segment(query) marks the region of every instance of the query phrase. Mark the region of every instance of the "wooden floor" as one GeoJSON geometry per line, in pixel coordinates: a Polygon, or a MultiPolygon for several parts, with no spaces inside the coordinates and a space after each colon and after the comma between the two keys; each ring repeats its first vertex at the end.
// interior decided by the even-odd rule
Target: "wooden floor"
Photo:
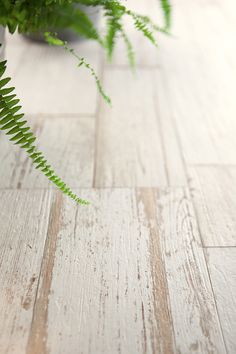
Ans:
{"type": "MultiPolygon", "coordinates": [[[[0,354],[143,354],[236,353],[236,69],[236,5],[234,0],[175,0],[173,4],[173,37],[159,37],[159,49],[153,48],[127,24],[137,52],[137,73],[133,75],[128,66],[122,43],[119,44],[112,64],[107,64],[97,44],[85,42],[75,43],[75,48],[93,64],[113,102],[113,108],[108,107],[99,96],[92,79],[85,70],[78,70],[72,58],[60,49],[32,43],[20,37],[8,38],[7,53],[9,74],[14,77],[14,82],[28,118],[38,137],[40,147],[61,177],[82,197],[90,200],[91,204],[87,207],[78,206],[55,190],[32,166],[26,155],[1,136],[0,147],[0,354]]],[[[128,1],[129,5],[158,19],[160,12],[159,5],[156,0],[128,1]]]]}

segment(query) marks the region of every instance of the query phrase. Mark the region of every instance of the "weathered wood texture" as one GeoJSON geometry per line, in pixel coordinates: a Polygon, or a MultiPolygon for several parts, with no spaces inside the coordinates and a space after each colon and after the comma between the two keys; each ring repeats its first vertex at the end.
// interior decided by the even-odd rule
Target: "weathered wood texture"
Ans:
{"type": "Polygon", "coordinates": [[[225,353],[220,327],[193,211],[189,197],[182,189],[159,192],[148,189],[134,190],[124,189],[108,190],[83,191],[83,195],[92,201],[92,205],[87,208],[77,207],[66,199],[61,205],[57,200],[52,209],[46,250],[42,265],[41,275],[28,346],[28,353],[55,353],[59,354],[98,353],[135,353],[220,353],[225,353]]]}
{"type": "MultiPolygon", "coordinates": [[[[55,119],[51,117],[35,117],[35,119],[30,119],[29,121],[38,139],[39,147],[44,153],[48,161],[54,168],[57,174],[67,182],[72,188],[85,187],[91,187],[93,182],[94,154],[94,119],[90,118],[59,118],[55,119]]],[[[34,168],[31,161],[26,154],[18,146],[14,146],[7,138],[1,134],[0,145],[0,149],[1,153],[0,158],[1,171],[0,176],[0,189],[9,188],[27,188],[29,189],[54,187],[42,173],[34,168]]]]}
{"type": "MultiPolygon", "coordinates": [[[[32,123],[42,149],[60,176],[73,187],[148,187],[139,189],[121,189],[81,190],[82,197],[92,200],[92,205],[85,208],[79,207],[55,191],[43,191],[49,188],[47,180],[33,169],[23,153],[10,145],[2,135],[0,141],[0,221],[0,352],[4,354],[136,354],[207,353],[222,354],[235,352],[235,292],[235,245],[236,145],[236,102],[233,94],[236,77],[235,53],[236,49],[235,4],[229,0],[173,1],[173,38],[158,38],[159,50],[152,48],[132,30],[130,36],[136,44],[140,68],[135,78],[127,67],[127,61],[121,57],[121,43],[115,53],[114,65],[104,65],[104,87],[113,100],[112,110],[98,97],[96,87],[89,73],[76,69],[76,62],[59,48],[50,48],[27,41],[17,36],[8,41],[7,54],[9,61],[8,74],[14,77],[14,82],[26,112],[42,116],[32,123]],[[2,191],[7,188],[30,188],[31,191],[2,191]],[[172,188],[178,186],[187,186],[190,177],[190,193],[184,188],[172,188]],[[190,194],[193,199],[196,215],[191,201],[190,194]],[[161,190],[150,187],[166,187],[161,190]]],[[[98,47],[92,43],[81,42],[74,47],[100,72],[98,47]]],[[[141,1],[129,0],[127,5],[141,13],[149,14],[155,19],[160,18],[156,0],[141,1]]]]}
{"type": "Polygon", "coordinates": [[[207,250],[209,270],[215,296],[217,306],[222,328],[228,354],[234,354],[236,351],[236,248],[208,248],[207,250]]]}
{"type": "MultiPolygon", "coordinates": [[[[49,114],[80,114],[82,115],[87,114],[91,115],[95,114],[98,94],[94,79],[88,70],[81,67],[78,70],[76,59],[66,52],[62,48],[54,47],[43,44],[36,43],[18,36],[14,34],[13,38],[8,38],[7,52],[6,53],[8,60],[8,72],[11,76],[19,97],[21,98],[24,110],[28,114],[38,114],[42,113],[49,114]]],[[[79,55],[84,56],[91,65],[98,71],[100,58],[100,52],[96,43],[82,41],[73,43],[73,48],[77,51],[79,55]]]]}
{"type": "Polygon", "coordinates": [[[0,218],[1,222],[0,235],[0,338],[0,354],[21,354],[25,353],[31,322],[41,263],[47,231],[50,200],[50,196],[48,192],[36,191],[0,191],[0,218]]]}
{"type": "Polygon", "coordinates": [[[204,246],[236,246],[236,236],[235,232],[236,228],[236,217],[235,213],[236,207],[236,166],[195,166],[188,169],[189,173],[191,190],[194,200],[203,242],[204,246]]]}
{"type": "Polygon", "coordinates": [[[159,239],[162,256],[165,261],[165,269],[169,292],[177,352],[180,353],[225,353],[220,327],[206,265],[194,212],[190,199],[189,193],[182,189],[170,189],[169,191],[162,193],[156,199],[158,213],[157,214],[157,221],[160,228],[160,232],[159,239]]]}
{"type": "Polygon", "coordinates": [[[167,186],[167,177],[165,169],[165,163],[161,139],[159,123],[156,115],[156,111],[154,95],[153,72],[146,70],[140,70],[135,78],[129,70],[112,69],[105,72],[105,85],[113,98],[113,109],[109,108],[106,104],[102,103],[101,111],[99,115],[97,133],[95,184],[96,187],[119,187],[142,186],[167,186]]]}

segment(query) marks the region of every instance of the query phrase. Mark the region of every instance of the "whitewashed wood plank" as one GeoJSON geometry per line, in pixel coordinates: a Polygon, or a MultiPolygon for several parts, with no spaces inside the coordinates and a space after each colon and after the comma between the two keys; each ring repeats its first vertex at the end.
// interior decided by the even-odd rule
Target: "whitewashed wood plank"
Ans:
{"type": "Polygon", "coordinates": [[[222,328],[228,354],[234,354],[236,351],[236,248],[207,248],[208,261],[208,265],[218,310],[222,328]]]}
{"type": "Polygon", "coordinates": [[[105,71],[105,84],[113,99],[113,106],[111,109],[103,102],[99,116],[97,135],[95,183],[95,187],[104,187],[155,186],[166,186],[167,182],[164,157],[161,144],[160,130],[155,110],[153,76],[153,72],[148,70],[140,70],[135,78],[128,70],[113,69],[105,71]]]}
{"type": "Polygon", "coordinates": [[[39,353],[49,352],[53,354],[106,353],[164,353],[201,353],[212,352],[221,354],[225,352],[213,296],[191,204],[188,194],[181,189],[158,193],[154,190],[146,189],[136,190],[122,189],[84,190],[82,195],[93,202],[88,208],[77,207],[66,199],[61,206],[60,223],[51,224],[50,238],[42,267],[41,277],[28,346],[28,352],[39,353]]]}
{"type": "Polygon", "coordinates": [[[203,242],[205,246],[236,246],[236,236],[235,232],[236,228],[236,218],[235,214],[236,206],[236,166],[194,166],[188,168],[190,179],[190,184],[192,193],[194,200],[203,242]]]}
{"type": "Polygon", "coordinates": [[[173,115],[172,108],[169,104],[168,92],[163,81],[163,77],[160,72],[161,71],[156,71],[155,75],[155,79],[156,99],[157,115],[160,122],[160,126],[163,146],[165,158],[166,170],[168,178],[168,186],[187,186],[188,183],[185,170],[186,168],[183,159],[182,152],[180,144],[176,130],[175,123],[173,119],[173,115]]]}
{"type": "MultiPolygon", "coordinates": [[[[33,128],[38,139],[39,147],[44,153],[48,161],[54,168],[57,174],[67,182],[72,188],[85,187],[91,187],[93,182],[94,148],[94,119],[90,118],[64,118],[40,117],[34,119],[30,118],[29,122],[33,128]]],[[[1,149],[0,160],[1,167],[0,174],[0,189],[9,188],[31,188],[29,189],[54,187],[42,173],[34,168],[31,161],[28,157],[25,152],[20,150],[19,146],[14,146],[2,133],[0,137],[0,151],[1,149]]]]}
{"type": "Polygon", "coordinates": [[[3,354],[23,354],[25,353],[31,322],[36,291],[39,278],[40,267],[44,249],[44,245],[46,237],[49,214],[50,196],[48,192],[40,191],[0,191],[0,218],[1,222],[0,235],[0,343],[0,352],[3,354]]]}
{"type": "Polygon", "coordinates": [[[153,301],[154,297],[151,280],[152,274],[149,263],[149,231],[146,226],[139,223],[135,193],[134,191],[118,190],[89,191],[87,197],[92,201],[92,205],[87,208],[77,208],[66,200],[62,212],[61,226],[58,231],[56,248],[48,250],[49,258],[55,258],[53,273],[48,276],[46,264],[42,276],[40,294],[50,292],[49,303],[45,297],[38,296],[35,317],[29,347],[33,353],[41,353],[44,345],[50,353],[112,353],[173,353],[173,345],[171,332],[170,317],[167,304],[164,269],[161,262],[157,264],[158,282],[155,294],[156,304],[159,313],[155,313],[153,301]],[[42,337],[37,341],[36,335],[41,328],[47,328],[45,344],[42,337]],[[45,317],[40,317],[42,308],[47,312],[45,317]],[[44,284],[49,277],[52,284],[44,284]],[[40,323],[40,318],[45,322],[40,323]]]}
{"type": "Polygon", "coordinates": [[[236,164],[236,147],[235,139],[236,129],[235,119],[236,109],[236,102],[233,95],[236,76],[236,67],[234,59],[236,47],[233,34],[226,18],[217,3],[212,1],[186,2],[181,1],[174,6],[174,25],[173,32],[177,37],[168,41],[161,41],[159,53],[159,63],[168,94],[168,101],[176,121],[186,161],[190,163],[223,163],[236,164]]]}
{"type": "MultiPolygon", "coordinates": [[[[98,94],[95,82],[89,71],[82,67],[78,69],[76,59],[66,52],[61,48],[49,46],[44,44],[31,41],[18,36],[12,39],[8,37],[8,41],[6,57],[8,61],[9,69],[9,73],[12,77],[13,83],[16,88],[17,93],[22,102],[25,112],[29,114],[37,114],[41,113],[52,114],[87,114],[91,115],[95,114],[98,94]],[[18,44],[14,45],[15,41],[18,44]],[[14,55],[17,51],[17,56],[14,55]]],[[[86,41],[79,41],[72,43],[72,47],[92,65],[97,72],[99,68],[100,58],[100,51],[97,43],[86,41]]]]}
{"type": "MultiPolygon", "coordinates": [[[[176,348],[176,353],[225,353],[225,349],[220,327],[216,308],[204,256],[203,250],[201,244],[196,220],[188,191],[183,189],[172,189],[168,191],[160,192],[156,193],[143,191],[139,194],[140,208],[145,216],[140,218],[140,220],[147,218],[149,221],[150,233],[154,232],[154,246],[161,248],[161,253],[164,263],[165,271],[169,293],[170,306],[172,317],[176,348]],[[155,234],[155,222],[158,222],[158,234],[155,234]]],[[[151,260],[154,262],[159,258],[153,252],[151,260]]]]}

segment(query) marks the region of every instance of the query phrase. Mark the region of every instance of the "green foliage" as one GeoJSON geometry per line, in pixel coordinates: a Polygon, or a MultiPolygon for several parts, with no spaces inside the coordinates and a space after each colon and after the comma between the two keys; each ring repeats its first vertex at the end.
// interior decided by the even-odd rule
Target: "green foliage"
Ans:
{"type": "Polygon", "coordinates": [[[0,64],[0,131],[4,131],[9,136],[10,140],[24,149],[35,165],[36,169],[40,169],[48,179],[52,182],[65,194],[80,204],[89,204],[84,200],[83,200],[76,195],[71,190],[56,174],[43,155],[34,144],[36,138],[30,128],[26,125],[27,121],[23,120],[24,114],[19,112],[21,108],[19,101],[14,93],[14,87],[6,87],[10,80],[10,78],[6,78],[3,76],[6,69],[6,61],[2,61],[0,64]]]}
{"type": "Polygon", "coordinates": [[[161,0],[161,4],[163,11],[165,19],[165,28],[167,31],[170,27],[171,23],[171,6],[169,2],[169,0],[161,0]]]}
{"type": "Polygon", "coordinates": [[[156,45],[156,40],[154,34],[157,31],[165,32],[169,30],[171,19],[171,8],[169,0],[159,0],[164,13],[165,25],[163,28],[154,24],[148,17],[142,16],[125,7],[121,1],[115,0],[21,0],[2,0],[0,3],[0,25],[7,27],[12,34],[17,30],[21,33],[50,32],[55,32],[65,28],[69,28],[83,37],[98,41],[107,51],[108,58],[112,57],[117,37],[121,35],[127,47],[130,62],[134,62],[134,55],[131,42],[129,41],[122,21],[125,16],[131,17],[137,30],[143,33],[146,38],[156,45]],[[86,13],[86,9],[90,7],[94,8],[94,12],[102,9],[103,16],[106,18],[107,26],[105,38],[101,37],[93,22],[86,13]]]}

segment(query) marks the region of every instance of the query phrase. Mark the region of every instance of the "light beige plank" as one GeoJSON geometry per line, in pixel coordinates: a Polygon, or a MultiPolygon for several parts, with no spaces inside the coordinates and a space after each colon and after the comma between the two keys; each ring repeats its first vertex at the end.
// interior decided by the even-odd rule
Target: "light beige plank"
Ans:
{"type": "Polygon", "coordinates": [[[193,2],[179,1],[174,5],[174,24],[173,31],[175,38],[168,40],[161,40],[158,58],[164,85],[163,90],[167,91],[169,105],[177,125],[185,159],[189,163],[201,163],[208,164],[213,163],[236,164],[236,143],[235,139],[236,129],[235,117],[236,111],[236,102],[233,94],[236,77],[235,53],[236,47],[233,34],[227,20],[217,3],[212,1],[203,1],[193,2]]]}
{"type": "Polygon", "coordinates": [[[236,248],[207,248],[208,260],[208,264],[217,306],[225,340],[227,351],[230,354],[234,354],[236,351],[236,248]]]}
{"type": "Polygon", "coordinates": [[[163,77],[158,69],[155,73],[155,81],[156,99],[155,99],[157,110],[157,115],[160,122],[160,127],[161,131],[162,141],[165,158],[166,169],[168,180],[168,186],[186,186],[188,185],[182,153],[180,144],[176,130],[175,123],[173,119],[173,113],[172,108],[169,104],[169,99],[168,92],[163,81],[163,77]]]}
{"type": "Polygon", "coordinates": [[[51,224],[50,236],[42,267],[41,278],[28,347],[28,353],[42,353],[47,352],[61,354],[98,353],[193,353],[225,353],[219,324],[204,258],[189,196],[182,189],[174,191],[157,193],[151,190],[104,189],[83,191],[83,196],[91,200],[92,204],[85,208],[77,207],[66,199],[61,206],[56,209],[61,223],[51,224]]]}
{"type": "MultiPolygon", "coordinates": [[[[193,208],[190,199],[189,193],[183,189],[171,189],[166,192],[161,192],[156,194],[141,192],[140,201],[144,213],[149,221],[151,231],[155,222],[155,216],[159,226],[159,234],[155,236],[155,240],[156,248],[158,243],[160,248],[165,267],[166,278],[169,291],[169,298],[173,322],[173,326],[175,338],[176,350],[179,353],[225,353],[225,350],[220,328],[210,282],[196,222],[193,208]]],[[[158,257],[153,255],[155,261],[158,257]]]]}
{"type": "MultiPolygon", "coordinates": [[[[51,117],[36,118],[34,119],[30,119],[29,122],[33,128],[38,139],[39,147],[44,153],[48,161],[54,168],[57,174],[62,178],[73,188],[84,187],[91,187],[93,179],[94,151],[94,119],[90,118],[61,118],[55,119],[51,117]]],[[[53,186],[44,175],[33,167],[31,161],[28,157],[25,152],[20,150],[19,146],[14,146],[5,136],[1,136],[0,141],[0,149],[2,153],[0,157],[1,170],[0,179],[0,189],[9,188],[47,188],[53,186]]]]}
{"type": "Polygon", "coordinates": [[[3,354],[24,354],[26,348],[29,331],[31,324],[32,315],[35,297],[46,236],[50,206],[50,196],[48,192],[36,191],[32,192],[22,191],[0,191],[0,218],[1,222],[0,235],[0,343],[0,352],[3,354]]]}
{"type": "Polygon", "coordinates": [[[105,84],[113,99],[113,108],[109,108],[107,105],[102,103],[102,107],[99,116],[97,135],[95,187],[111,187],[146,186],[167,186],[167,181],[164,157],[161,144],[160,130],[156,114],[154,96],[153,72],[146,70],[140,70],[135,78],[128,70],[124,70],[114,69],[105,71],[105,84]]]}
{"type": "MultiPolygon", "coordinates": [[[[30,41],[18,36],[11,38],[8,35],[8,40],[6,56],[9,68],[8,72],[12,79],[18,95],[27,114],[37,114],[41,113],[52,114],[94,114],[96,110],[97,99],[98,95],[96,86],[94,80],[89,71],[83,68],[78,69],[76,59],[66,52],[61,48],[49,46],[41,43],[30,41]],[[15,54],[17,51],[17,58],[15,54]]],[[[98,45],[92,42],[80,41],[71,44],[77,53],[82,56],[98,71],[100,58],[100,53],[98,45]]]]}
{"type": "Polygon", "coordinates": [[[190,183],[195,205],[203,242],[205,246],[236,246],[236,237],[235,233],[236,227],[236,219],[235,215],[236,203],[236,167],[224,166],[194,166],[189,169],[190,183]]]}

